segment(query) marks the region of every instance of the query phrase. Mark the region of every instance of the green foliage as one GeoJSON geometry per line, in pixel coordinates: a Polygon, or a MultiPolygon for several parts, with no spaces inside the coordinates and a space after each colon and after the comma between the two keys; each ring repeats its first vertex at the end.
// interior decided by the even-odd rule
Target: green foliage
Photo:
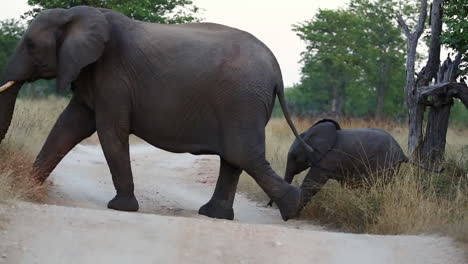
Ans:
{"type": "Polygon", "coordinates": [[[466,0],[447,0],[443,2],[444,15],[443,13],[443,21],[446,27],[442,34],[442,41],[446,44],[451,48],[459,52],[464,55],[464,61],[468,63],[468,5],[466,0]]]}
{"type": "Polygon", "coordinates": [[[466,108],[460,100],[456,99],[455,98],[453,107],[451,109],[450,120],[450,124],[459,127],[468,127],[468,119],[467,110],[466,108]]]}
{"type": "Polygon", "coordinates": [[[28,0],[28,4],[36,7],[25,13],[24,17],[31,18],[36,16],[42,9],[59,8],[70,8],[76,6],[84,5],[102,8],[109,8],[120,12],[134,19],[143,21],[172,24],[175,23],[182,23],[198,21],[199,19],[195,16],[199,10],[199,8],[193,4],[193,0],[151,0],[139,1],[117,0],[28,0]]]}
{"type": "Polygon", "coordinates": [[[23,24],[17,20],[10,19],[6,20],[0,21],[0,73],[2,73],[9,57],[13,53],[18,42],[20,40],[25,28],[23,24]]]}
{"type": "Polygon", "coordinates": [[[325,112],[332,110],[330,102],[336,95],[332,92],[338,90],[344,98],[344,113],[353,116],[368,116],[374,114],[377,106],[376,98],[379,91],[383,91],[384,101],[382,108],[385,115],[392,116],[404,113],[404,104],[402,88],[404,84],[404,58],[405,42],[402,38],[399,30],[393,22],[389,11],[391,3],[387,0],[372,1],[368,0],[354,0],[347,9],[337,10],[320,10],[313,19],[293,26],[293,29],[306,44],[306,50],[302,54],[303,67],[301,83],[287,93],[288,99],[294,101],[296,112],[302,113],[325,112]]]}
{"type": "Polygon", "coordinates": [[[306,42],[306,51],[302,53],[302,60],[304,63],[302,70],[302,83],[299,88],[303,90],[304,95],[310,95],[309,99],[311,103],[315,101],[322,110],[326,110],[327,106],[322,103],[330,101],[333,96],[333,90],[339,90],[339,93],[344,93],[343,88],[349,86],[350,82],[357,79],[359,74],[359,69],[353,66],[357,64],[356,50],[357,42],[359,41],[357,32],[361,26],[359,18],[344,10],[320,10],[318,14],[311,20],[295,25],[293,29],[301,39],[306,42]]]}

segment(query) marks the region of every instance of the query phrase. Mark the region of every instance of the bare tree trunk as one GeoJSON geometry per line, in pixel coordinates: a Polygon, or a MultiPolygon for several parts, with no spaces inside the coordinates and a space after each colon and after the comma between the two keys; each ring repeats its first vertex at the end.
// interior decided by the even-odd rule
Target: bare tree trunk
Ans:
{"type": "Polygon", "coordinates": [[[426,134],[423,142],[421,146],[418,150],[418,154],[421,159],[426,165],[430,166],[434,163],[438,163],[443,160],[444,155],[445,151],[446,139],[449,121],[450,112],[453,102],[450,98],[451,104],[445,104],[439,107],[431,107],[428,116],[428,120],[426,128],[426,134]]]}
{"type": "MultiPolygon", "coordinates": [[[[416,150],[416,154],[426,165],[430,165],[430,163],[439,162],[443,159],[445,148],[446,138],[450,113],[450,109],[453,103],[452,97],[448,98],[446,94],[443,94],[433,97],[433,102],[430,106],[427,125],[424,139],[416,150]]],[[[440,52],[441,48],[440,37],[442,29],[442,0],[433,0],[431,11],[431,40],[429,50],[429,57],[426,65],[420,72],[416,85],[417,87],[428,86],[433,79],[437,79],[437,73],[440,63],[440,52]]],[[[446,81],[450,81],[447,77],[446,81]]]]}
{"type": "Polygon", "coordinates": [[[379,85],[377,88],[376,104],[375,119],[380,120],[383,118],[383,114],[385,89],[383,86],[384,85],[379,85]]]}
{"type": "Polygon", "coordinates": [[[409,28],[401,15],[397,15],[397,21],[400,27],[401,27],[407,38],[407,47],[406,70],[406,79],[405,92],[408,109],[409,134],[408,139],[408,149],[409,153],[413,154],[415,150],[420,144],[422,140],[422,124],[424,113],[424,106],[418,103],[417,90],[415,76],[415,68],[416,52],[418,41],[424,29],[424,25],[427,15],[427,0],[421,0],[420,12],[417,25],[415,31],[411,33],[409,28]]]}
{"type": "Polygon", "coordinates": [[[442,8],[441,4],[442,0],[433,0],[431,11],[431,38],[429,50],[429,57],[425,67],[421,71],[418,75],[416,86],[420,87],[424,86],[428,86],[432,79],[436,78],[440,63],[440,56],[441,46],[440,39],[442,28],[442,8]]]}
{"type": "MultiPolygon", "coordinates": [[[[451,108],[453,104],[453,100],[452,97],[457,97],[461,99],[463,103],[467,106],[464,99],[467,95],[466,86],[464,88],[462,83],[461,85],[451,85],[443,92],[433,95],[432,101],[430,103],[430,108],[429,112],[425,138],[419,150],[419,154],[423,161],[428,165],[432,163],[438,163],[443,160],[445,151],[446,139],[451,108]]],[[[458,68],[461,61],[461,54],[458,55],[453,63],[448,57],[447,59],[440,68],[437,79],[439,83],[446,84],[451,84],[455,83],[459,73],[458,68]]]]}
{"type": "Polygon", "coordinates": [[[344,112],[343,110],[344,106],[344,85],[341,81],[339,84],[333,86],[333,98],[331,104],[331,111],[333,114],[336,119],[341,118],[344,112]]]}
{"type": "Polygon", "coordinates": [[[384,109],[385,95],[389,87],[390,80],[389,69],[391,69],[392,65],[392,63],[384,60],[380,65],[379,67],[380,71],[378,85],[376,91],[376,109],[374,118],[378,120],[381,120],[384,116],[384,109]]]}

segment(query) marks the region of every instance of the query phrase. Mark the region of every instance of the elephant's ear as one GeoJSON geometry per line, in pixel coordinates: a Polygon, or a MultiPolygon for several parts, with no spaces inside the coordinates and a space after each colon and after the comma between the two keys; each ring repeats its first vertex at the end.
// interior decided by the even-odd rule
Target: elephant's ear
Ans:
{"type": "Polygon", "coordinates": [[[336,131],[340,129],[336,122],[322,121],[315,124],[305,132],[305,136],[304,139],[317,153],[312,156],[314,156],[310,162],[316,164],[335,146],[338,136],[336,131]]]}
{"type": "Polygon", "coordinates": [[[97,8],[79,6],[66,10],[67,22],[64,28],[62,39],[62,43],[58,51],[58,62],[57,85],[57,90],[62,91],[74,81],[78,76],[81,70],[88,65],[93,63],[99,59],[103,53],[106,44],[109,39],[110,31],[110,27],[107,20],[101,12],[97,8]]]}
{"type": "Polygon", "coordinates": [[[321,123],[324,123],[329,122],[334,124],[336,128],[336,130],[341,130],[341,128],[337,121],[336,121],[332,119],[323,119],[318,121],[312,126],[315,126],[321,123]]]}

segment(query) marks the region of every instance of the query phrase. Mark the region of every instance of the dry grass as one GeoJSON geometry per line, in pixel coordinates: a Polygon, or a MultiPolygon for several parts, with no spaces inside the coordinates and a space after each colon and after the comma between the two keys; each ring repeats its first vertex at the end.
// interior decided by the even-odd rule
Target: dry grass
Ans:
{"type": "Polygon", "coordinates": [[[46,99],[19,99],[16,103],[13,119],[8,132],[4,140],[1,145],[2,148],[11,150],[15,152],[22,152],[30,156],[35,156],[42,146],[50,130],[61,113],[67,104],[68,100],[63,98],[50,97],[46,99]]]}
{"type": "MultiPolygon", "coordinates": [[[[301,217],[342,231],[358,233],[389,234],[406,234],[437,233],[452,236],[468,244],[468,129],[450,129],[447,138],[447,160],[444,173],[439,175],[425,172],[405,164],[397,175],[391,175],[391,181],[382,181],[383,175],[373,175],[372,180],[359,187],[353,187],[330,180],[303,210],[301,217]]],[[[272,119],[267,127],[267,158],[276,172],[280,175],[284,175],[288,149],[294,138],[284,119],[272,119]]],[[[392,134],[405,150],[406,142],[407,128],[394,123],[359,120],[345,120],[339,122],[343,128],[361,128],[372,127],[383,128],[392,134]]],[[[241,177],[240,190],[247,193],[252,197],[267,201],[265,194],[249,176],[245,174],[241,177]]],[[[315,123],[310,120],[295,120],[298,130],[303,131],[315,123]]],[[[299,185],[303,178],[304,172],[302,176],[297,176],[293,183],[299,185]]]]}
{"type": "Polygon", "coordinates": [[[15,199],[41,200],[44,194],[44,187],[38,186],[31,181],[30,172],[32,162],[37,153],[44,142],[50,130],[58,116],[67,104],[67,99],[52,98],[37,100],[23,99],[19,99],[16,104],[13,119],[8,133],[0,146],[0,154],[2,158],[0,161],[0,202],[15,199]]]}
{"type": "Polygon", "coordinates": [[[39,201],[44,198],[46,193],[45,186],[38,185],[31,180],[30,171],[32,163],[30,158],[20,153],[16,153],[4,150],[0,150],[0,155],[8,158],[0,160],[0,202],[4,201],[20,199],[25,200],[39,201]]]}
{"type": "Polygon", "coordinates": [[[416,171],[412,168],[406,167],[389,182],[377,181],[365,186],[357,188],[352,188],[346,185],[342,186],[335,181],[330,181],[311,201],[304,210],[301,216],[306,219],[312,219],[320,223],[343,231],[359,233],[396,234],[438,233],[451,235],[462,240],[468,238],[467,221],[467,185],[460,180],[440,186],[438,178],[443,176],[427,175],[416,171]]]}

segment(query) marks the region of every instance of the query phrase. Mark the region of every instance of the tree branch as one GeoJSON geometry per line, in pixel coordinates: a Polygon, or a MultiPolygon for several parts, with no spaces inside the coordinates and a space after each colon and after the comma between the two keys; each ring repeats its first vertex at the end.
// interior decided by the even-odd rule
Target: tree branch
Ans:
{"type": "Polygon", "coordinates": [[[441,83],[434,85],[422,87],[418,87],[418,95],[419,93],[418,103],[423,104],[427,104],[428,100],[426,99],[430,96],[447,97],[446,99],[453,97],[460,99],[468,110],[468,88],[465,83],[449,82],[444,82],[446,83],[441,83]]]}
{"type": "Polygon", "coordinates": [[[396,16],[398,24],[403,31],[405,35],[409,40],[411,36],[411,34],[410,30],[408,26],[404,20],[401,14],[397,13],[396,16]]]}
{"type": "Polygon", "coordinates": [[[452,66],[453,68],[452,73],[451,71],[450,81],[455,82],[458,77],[461,73],[459,66],[461,62],[462,57],[462,53],[460,52],[458,52],[458,53],[456,56],[452,66]]]}
{"type": "Polygon", "coordinates": [[[465,106],[468,110],[468,86],[464,83],[452,83],[451,88],[449,91],[449,96],[452,96],[459,99],[465,106]]]}
{"type": "Polygon", "coordinates": [[[431,13],[431,38],[430,43],[428,60],[425,67],[421,71],[416,82],[416,86],[425,86],[429,85],[430,81],[437,76],[437,72],[439,67],[440,61],[440,52],[441,48],[440,39],[442,28],[442,9],[441,0],[433,0],[432,4],[431,13]]]}
{"type": "Polygon", "coordinates": [[[418,38],[420,37],[424,30],[424,25],[426,20],[427,14],[427,0],[421,0],[421,5],[420,12],[416,29],[414,33],[417,37],[418,38]]]}
{"type": "MultiPolygon", "coordinates": [[[[445,94],[447,93],[449,88],[452,84],[452,83],[447,82],[445,83],[440,83],[435,85],[420,87],[418,87],[418,93],[422,96],[420,97],[426,98],[429,96],[433,96],[445,94]]],[[[423,98],[418,98],[421,99],[423,98]]]]}

